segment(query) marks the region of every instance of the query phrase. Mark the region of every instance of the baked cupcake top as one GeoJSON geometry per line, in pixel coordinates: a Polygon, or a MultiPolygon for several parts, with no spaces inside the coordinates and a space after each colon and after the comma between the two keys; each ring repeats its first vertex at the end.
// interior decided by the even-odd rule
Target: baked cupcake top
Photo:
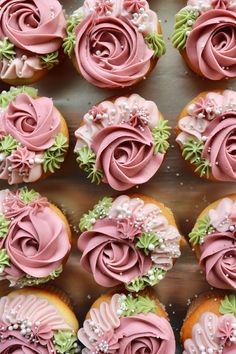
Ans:
{"type": "Polygon", "coordinates": [[[66,33],[66,23],[61,4],[56,0],[0,0],[0,78],[4,80],[29,79],[33,77],[35,73],[44,69],[51,69],[54,65],[58,63],[59,50],[66,33]]]}
{"type": "Polygon", "coordinates": [[[177,139],[182,151],[183,157],[192,164],[198,174],[203,177],[221,181],[236,181],[236,166],[235,145],[236,133],[235,135],[236,121],[236,91],[226,90],[221,92],[204,92],[197,97],[185,108],[180,117],[177,129],[178,134],[177,139]]]}
{"type": "Polygon", "coordinates": [[[218,80],[236,77],[236,47],[235,43],[236,29],[236,2],[233,0],[189,0],[186,7],[180,10],[176,17],[175,27],[172,39],[173,45],[183,53],[185,58],[192,69],[200,75],[212,80],[218,80]]]}
{"type": "Polygon", "coordinates": [[[236,196],[230,196],[217,201],[211,205],[201,214],[189,236],[191,244],[196,247],[199,247],[199,258],[200,264],[204,269],[206,273],[206,278],[209,284],[217,288],[226,289],[231,289],[236,290],[236,268],[235,270],[236,254],[235,238],[236,228],[236,196]]]}
{"type": "Polygon", "coordinates": [[[75,151],[80,167],[86,171],[92,182],[100,183],[101,182],[108,183],[113,189],[121,191],[146,182],[155,174],[161,165],[165,154],[169,146],[168,139],[170,135],[168,124],[163,118],[154,102],[146,100],[137,94],[133,94],[128,97],[120,97],[116,99],[107,100],[93,107],[84,115],[82,124],[75,133],[77,140],[75,151]]]}
{"type": "Polygon", "coordinates": [[[172,214],[170,210],[164,207],[164,205],[144,196],[140,197],[131,197],[123,195],[114,199],[106,197],[101,200],[89,213],[84,215],[80,221],[80,228],[82,233],[78,241],[78,247],[82,252],[81,265],[88,271],[93,274],[95,281],[99,284],[106,287],[112,287],[122,283],[130,291],[138,291],[143,289],[147,286],[152,286],[156,284],[165,277],[167,271],[171,269],[173,265],[173,260],[180,256],[180,235],[178,231],[172,214]]]}
{"type": "Polygon", "coordinates": [[[7,180],[9,184],[25,182],[33,182],[41,178],[47,173],[52,173],[59,168],[64,160],[64,156],[68,147],[68,131],[63,118],[57,109],[54,107],[52,99],[45,97],[38,97],[36,88],[24,87],[11,88],[8,92],[3,91],[0,96],[0,179],[7,180]]]}
{"type": "Polygon", "coordinates": [[[202,354],[206,353],[213,354],[234,354],[236,351],[236,296],[232,294],[222,298],[214,297],[214,293],[210,298],[206,300],[209,311],[201,311],[198,315],[199,319],[195,323],[192,328],[191,334],[192,332],[191,338],[186,339],[184,342],[184,349],[183,354],[202,354]]]}
{"type": "Polygon", "coordinates": [[[150,10],[147,0],[85,0],[83,6],[74,12],[71,16],[67,24],[67,37],[65,38],[63,46],[66,53],[73,58],[79,71],[86,80],[95,85],[104,88],[118,88],[130,86],[142,79],[152,68],[159,57],[165,53],[165,45],[156,13],[150,10]]]}
{"type": "Polygon", "coordinates": [[[63,269],[63,262],[65,262],[69,254],[71,248],[70,243],[70,232],[69,227],[62,213],[54,206],[48,202],[47,198],[43,197],[35,191],[23,188],[13,192],[6,190],[0,191],[0,280],[8,279],[12,285],[22,286],[27,285],[31,285],[44,283],[59,276],[63,269]]]}
{"type": "MultiPolygon", "coordinates": [[[[134,297],[131,295],[115,294],[112,296],[104,297],[104,301],[101,300],[100,305],[92,308],[88,314],[89,318],[85,320],[83,327],[78,331],[78,338],[86,348],[82,350],[82,354],[97,353],[127,353],[132,354],[139,353],[162,354],[166,353],[171,354],[175,354],[175,339],[173,331],[167,319],[161,315],[156,314],[159,312],[158,308],[161,304],[157,304],[155,300],[146,295],[143,296],[139,295],[134,297]]],[[[165,311],[161,310],[162,314],[165,311]]]]}
{"type": "MultiPolygon", "coordinates": [[[[63,308],[66,306],[63,301],[47,292],[38,290],[31,290],[25,289],[21,292],[13,292],[8,295],[0,299],[0,348],[1,354],[15,353],[36,354],[74,354],[79,352],[75,330],[76,332],[78,327],[74,328],[70,319],[66,320],[62,314],[63,308]],[[61,311],[59,309],[60,305],[61,311]]],[[[74,317],[72,311],[66,308],[67,312],[74,317]]]]}

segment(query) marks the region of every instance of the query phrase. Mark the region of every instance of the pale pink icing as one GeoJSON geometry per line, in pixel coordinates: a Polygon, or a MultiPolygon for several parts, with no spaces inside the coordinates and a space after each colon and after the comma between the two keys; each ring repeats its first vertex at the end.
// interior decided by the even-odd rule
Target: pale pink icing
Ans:
{"type": "Polygon", "coordinates": [[[34,0],[29,3],[27,0],[1,0],[0,3],[0,38],[6,37],[18,48],[38,54],[46,54],[58,50],[62,43],[62,40],[65,35],[65,28],[66,24],[64,15],[59,1],[55,0],[39,0],[41,1],[34,0]]]}
{"type": "MultiPolygon", "coordinates": [[[[148,272],[151,266],[151,259],[144,256],[143,252],[139,251],[132,242],[119,235],[121,231],[117,224],[125,221],[114,219],[104,218],[104,219],[96,221],[91,231],[84,232],[79,238],[78,243],[78,248],[83,252],[81,260],[81,264],[88,272],[92,273],[96,282],[101,285],[107,287],[111,287],[123,283],[128,283],[135,278],[143,275],[148,272]]],[[[136,236],[140,234],[140,230],[137,230],[136,236]]]]}
{"type": "Polygon", "coordinates": [[[186,42],[186,53],[191,65],[195,71],[199,71],[205,77],[212,80],[220,80],[226,78],[231,78],[236,77],[236,50],[235,46],[236,30],[236,14],[235,12],[222,9],[213,9],[202,14],[195,22],[186,42]]]}
{"type": "Polygon", "coordinates": [[[210,209],[208,214],[209,216],[211,225],[219,232],[224,232],[229,231],[230,226],[236,224],[236,202],[229,198],[223,198],[217,205],[214,209],[210,209]]]}
{"type": "Polygon", "coordinates": [[[48,207],[48,202],[46,198],[39,197],[27,205],[19,199],[19,192],[12,193],[7,190],[2,192],[2,212],[7,218],[11,218],[11,222],[6,236],[0,239],[0,248],[5,248],[10,258],[10,266],[5,268],[1,275],[1,279],[8,279],[13,284],[23,276],[28,275],[34,277],[40,278],[49,276],[51,272],[60,267],[69,253],[71,248],[65,223],[61,219],[52,209],[48,207]]]}
{"type": "Polygon", "coordinates": [[[78,334],[79,340],[87,347],[82,352],[86,354],[97,351],[100,352],[101,344],[106,345],[108,353],[125,353],[134,354],[138,352],[147,352],[151,354],[175,354],[175,341],[173,332],[168,321],[164,318],[158,316],[152,313],[124,317],[120,317],[116,314],[119,312],[120,304],[122,300],[122,296],[115,294],[109,303],[105,302],[102,302],[99,308],[91,309],[90,312],[91,318],[85,321],[83,328],[79,330],[78,334]]]}
{"type": "Polygon", "coordinates": [[[143,36],[138,30],[136,26],[126,17],[105,17],[97,18],[93,12],[83,20],[76,28],[76,38],[75,53],[78,66],[81,73],[86,80],[95,85],[104,88],[117,88],[131,86],[147,74],[150,68],[153,51],[149,49],[144,40],[143,36]]]}
{"type": "Polygon", "coordinates": [[[188,0],[187,4],[191,6],[193,6],[197,9],[202,12],[208,11],[214,8],[215,9],[223,9],[236,10],[236,2],[233,0],[188,0]]]}
{"type": "Polygon", "coordinates": [[[235,323],[235,317],[231,315],[226,315],[218,317],[213,313],[209,312],[205,312],[200,318],[199,322],[194,325],[192,329],[192,339],[187,339],[184,343],[184,350],[183,354],[202,354],[203,352],[207,353],[216,354],[234,354],[236,349],[236,342],[222,342],[222,341],[219,335],[220,334],[223,336],[228,332],[226,326],[228,327],[227,323],[235,323]]]}
{"type": "Polygon", "coordinates": [[[9,61],[6,59],[2,59],[0,62],[0,76],[2,80],[6,79],[13,80],[19,78],[32,78],[36,71],[42,70],[42,65],[41,67],[40,59],[37,57],[27,57],[26,61],[21,59],[23,58],[14,58],[13,60],[9,61]]]}
{"type": "Polygon", "coordinates": [[[35,99],[26,94],[22,93],[17,95],[15,99],[9,104],[2,119],[3,128],[7,134],[11,135],[24,146],[33,151],[42,151],[52,146],[55,136],[60,130],[60,122],[61,120],[60,113],[54,108],[52,100],[46,97],[35,98],[35,99]]]}

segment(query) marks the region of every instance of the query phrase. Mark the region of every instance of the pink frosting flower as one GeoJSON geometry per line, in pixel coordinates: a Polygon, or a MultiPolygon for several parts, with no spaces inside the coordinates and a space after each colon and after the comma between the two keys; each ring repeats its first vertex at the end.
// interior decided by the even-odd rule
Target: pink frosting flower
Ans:
{"type": "Polygon", "coordinates": [[[146,0],[124,0],[124,4],[123,5],[126,10],[131,13],[139,13],[139,12],[141,8],[145,8],[147,3],[146,0]]]}
{"type": "MultiPolygon", "coordinates": [[[[151,259],[145,256],[139,251],[135,247],[134,243],[129,241],[129,239],[134,237],[133,229],[130,229],[131,235],[126,234],[122,236],[122,232],[127,232],[127,220],[119,221],[113,219],[105,218],[96,222],[92,230],[82,233],[78,241],[78,248],[83,252],[81,260],[81,265],[88,271],[92,273],[96,282],[102,286],[111,287],[123,283],[128,283],[136,277],[144,274],[151,268],[151,259]],[[123,227],[120,226],[123,222],[123,227]]],[[[137,231],[137,235],[141,232],[137,231]]]]}
{"type": "Polygon", "coordinates": [[[222,345],[227,347],[236,346],[236,344],[233,344],[230,340],[233,336],[234,338],[234,330],[235,330],[233,325],[236,323],[235,321],[235,317],[234,316],[230,314],[226,314],[226,315],[219,317],[219,321],[218,328],[216,334],[216,336],[221,344],[222,345]]]}
{"type": "MultiPolygon", "coordinates": [[[[35,208],[17,216],[12,222],[9,229],[8,234],[2,241],[1,239],[0,247],[6,249],[11,261],[12,265],[24,273],[33,277],[46,277],[54,270],[61,266],[63,261],[70,251],[70,244],[64,222],[58,217],[56,213],[47,207],[42,209],[37,209],[35,208]]],[[[8,268],[5,268],[5,272],[8,273],[8,268]]],[[[11,265],[10,267],[9,274],[11,273],[11,265]]]]}
{"type": "MultiPolygon", "coordinates": [[[[120,326],[116,329],[105,335],[105,342],[107,345],[110,354],[121,354],[125,353],[134,354],[144,353],[153,354],[175,354],[175,338],[171,327],[168,321],[164,318],[159,317],[151,312],[146,315],[141,314],[129,317],[124,317],[120,319],[120,326]]],[[[94,349],[94,351],[100,347],[98,346],[104,345],[103,338],[99,341],[94,349]]]]}
{"type": "Polygon", "coordinates": [[[60,131],[60,122],[61,120],[59,112],[54,108],[52,100],[45,97],[33,99],[28,94],[19,94],[9,105],[3,117],[2,123],[6,132],[11,135],[30,150],[35,151],[41,151],[47,149],[53,144],[55,135],[60,131]]]}
{"type": "Polygon", "coordinates": [[[212,170],[212,174],[215,179],[225,181],[236,181],[236,133],[235,135],[236,127],[236,115],[233,111],[222,115],[213,120],[208,126],[205,131],[204,134],[207,138],[202,155],[202,156],[210,161],[212,170]]]}
{"type": "Polygon", "coordinates": [[[226,78],[231,78],[236,77],[236,46],[235,42],[236,34],[236,12],[219,9],[215,9],[204,13],[199,17],[193,26],[193,30],[191,31],[186,44],[186,53],[193,69],[200,72],[205,77],[212,80],[220,80],[226,78]]]}
{"type": "Polygon", "coordinates": [[[108,12],[108,15],[111,11],[112,13],[113,6],[112,2],[110,2],[106,0],[98,0],[96,1],[96,5],[95,9],[96,13],[100,16],[106,15],[108,12]]]}
{"type": "Polygon", "coordinates": [[[18,147],[17,150],[13,151],[9,158],[9,160],[11,163],[11,168],[12,170],[16,170],[21,174],[28,174],[34,162],[35,154],[35,153],[30,151],[25,147],[18,147]]]}
{"type": "Polygon", "coordinates": [[[126,123],[125,124],[110,126],[105,128],[98,132],[94,138],[92,145],[92,149],[96,155],[96,167],[104,172],[103,182],[108,183],[113,188],[120,191],[128,189],[138,184],[142,184],[149,180],[158,170],[163,160],[164,156],[163,154],[154,155],[154,143],[149,128],[144,128],[143,132],[136,128],[135,128],[126,123]]]}
{"type": "Polygon", "coordinates": [[[206,278],[209,284],[217,288],[226,289],[231,289],[236,290],[236,249],[235,245],[236,239],[236,232],[233,233],[229,232],[224,232],[220,233],[216,232],[208,235],[204,238],[204,243],[200,246],[201,252],[200,260],[200,264],[205,270],[206,274],[206,278]]]}
{"type": "Polygon", "coordinates": [[[231,1],[229,0],[212,0],[212,6],[216,9],[226,9],[228,8],[231,1]]]}
{"type": "Polygon", "coordinates": [[[24,0],[0,0],[0,38],[6,37],[18,48],[38,54],[45,54],[58,50],[62,43],[62,40],[65,35],[65,31],[66,23],[60,3],[56,0],[30,0],[32,1],[24,0]]]}
{"type": "Polygon", "coordinates": [[[144,40],[143,36],[133,24],[130,20],[124,17],[109,17],[95,18],[95,14],[91,14],[76,27],[76,38],[75,53],[79,69],[84,78],[94,85],[105,88],[117,88],[130,86],[143,77],[149,71],[151,62],[150,61],[153,56],[153,51],[149,49],[144,40]]]}

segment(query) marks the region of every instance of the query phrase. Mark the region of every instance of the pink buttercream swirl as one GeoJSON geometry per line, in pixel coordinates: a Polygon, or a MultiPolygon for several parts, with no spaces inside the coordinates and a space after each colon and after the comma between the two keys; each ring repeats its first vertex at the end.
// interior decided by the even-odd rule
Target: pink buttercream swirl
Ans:
{"type": "Polygon", "coordinates": [[[217,288],[226,289],[231,289],[236,290],[236,271],[235,267],[236,261],[236,250],[235,246],[236,238],[236,232],[228,232],[226,231],[221,233],[217,232],[207,235],[204,239],[204,243],[200,247],[201,252],[200,261],[200,266],[204,268],[206,273],[206,278],[209,284],[217,288]]]}
{"type": "Polygon", "coordinates": [[[78,243],[79,250],[83,252],[81,260],[81,265],[88,271],[92,273],[96,282],[101,285],[107,287],[111,287],[123,283],[128,283],[138,276],[144,275],[151,268],[151,258],[145,257],[143,253],[136,249],[135,245],[131,240],[136,236],[140,235],[140,229],[131,227],[127,227],[127,219],[119,220],[112,218],[104,218],[104,219],[96,221],[91,231],[84,232],[79,238],[78,243]]]}
{"type": "Polygon", "coordinates": [[[32,164],[34,163],[35,153],[31,151],[30,151],[25,147],[18,147],[17,149],[13,151],[9,158],[10,163],[12,171],[13,170],[17,170],[20,175],[25,175],[29,174],[30,169],[32,168],[32,164]]]}
{"type": "Polygon", "coordinates": [[[145,0],[124,0],[124,1],[123,5],[126,10],[130,13],[139,13],[140,9],[145,8],[147,3],[147,1],[145,0]]]}
{"type": "Polygon", "coordinates": [[[232,112],[224,113],[216,118],[209,124],[204,133],[207,138],[202,155],[202,157],[206,159],[210,162],[212,174],[215,179],[223,181],[236,181],[236,118],[236,114],[233,110],[232,112]]]}
{"type": "Polygon", "coordinates": [[[230,6],[232,2],[231,0],[212,0],[211,2],[211,6],[212,4],[213,8],[218,9],[225,9],[225,10],[229,8],[230,8],[230,6]]]}
{"type": "Polygon", "coordinates": [[[120,16],[116,17],[109,16],[97,18],[94,13],[87,17],[76,27],[76,38],[75,53],[78,66],[80,71],[84,78],[94,85],[105,88],[117,88],[130,86],[139,81],[142,77],[146,75],[150,68],[153,51],[149,49],[144,40],[143,36],[128,18],[120,16]]]}
{"type": "Polygon", "coordinates": [[[200,73],[205,77],[212,80],[220,80],[226,78],[231,78],[236,77],[236,48],[235,44],[236,36],[236,12],[225,10],[221,8],[217,8],[206,12],[201,15],[194,24],[193,28],[188,37],[186,44],[186,53],[193,69],[200,73]]]}
{"type": "Polygon", "coordinates": [[[66,23],[61,4],[56,0],[29,0],[0,0],[0,38],[7,37],[17,48],[41,55],[53,52],[59,49],[65,34],[66,23]]]}
{"type": "Polygon", "coordinates": [[[154,154],[154,142],[150,130],[147,126],[141,130],[133,127],[129,124],[125,123],[124,124],[107,127],[98,132],[93,141],[92,146],[91,146],[96,155],[96,167],[103,170],[104,173],[103,182],[107,183],[113,188],[120,191],[128,189],[138,184],[146,183],[158,170],[164,158],[164,154],[154,154]]]}
{"type": "Polygon", "coordinates": [[[60,126],[61,118],[59,112],[54,108],[52,100],[46,97],[43,97],[34,99],[26,94],[22,93],[17,95],[13,101],[11,101],[4,114],[2,120],[3,128],[7,134],[11,135],[19,142],[30,150],[36,152],[45,150],[52,146],[55,136],[60,130],[60,126]]]}
{"type": "MultiPolygon", "coordinates": [[[[223,346],[226,347],[231,348],[231,352],[233,353],[233,348],[231,347],[236,346],[236,344],[235,344],[232,343],[232,338],[234,338],[235,337],[234,332],[235,330],[236,320],[234,316],[230,314],[227,314],[219,318],[219,320],[218,329],[216,333],[216,337],[223,346]]],[[[230,351],[228,352],[227,350],[227,353],[230,353],[230,351]]],[[[226,353],[226,351],[223,352],[226,353]]]]}

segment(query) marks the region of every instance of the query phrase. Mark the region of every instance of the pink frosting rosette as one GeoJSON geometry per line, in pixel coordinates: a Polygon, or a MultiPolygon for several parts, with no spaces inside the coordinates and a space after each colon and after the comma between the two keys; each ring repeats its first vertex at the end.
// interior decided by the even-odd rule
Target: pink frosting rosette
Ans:
{"type": "Polygon", "coordinates": [[[29,1],[25,0],[0,0],[0,37],[2,38],[7,37],[17,48],[39,54],[46,54],[56,51],[61,46],[63,38],[65,34],[65,20],[60,3],[56,0],[33,0],[29,1]]]}
{"type": "Polygon", "coordinates": [[[221,80],[225,78],[232,78],[236,77],[236,47],[235,43],[236,33],[236,12],[227,10],[226,11],[224,6],[219,6],[214,9],[212,9],[200,15],[194,24],[192,29],[189,34],[186,44],[186,52],[187,58],[193,70],[205,77],[212,80],[221,80]]]}
{"type": "Polygon", "coordinates": [[[97,18],[92,14],[79,24],[76,30],[76,41],[75,50],[76,60],[79,70],[86,80],[95,85],[104,88],[117,88],[131,86],[145,76],[149,70],[151,65],[151,59],[153,56],[153,51],[148,48],[144,41],[143,36],[127,17],[105,17],[97,18]]]}

